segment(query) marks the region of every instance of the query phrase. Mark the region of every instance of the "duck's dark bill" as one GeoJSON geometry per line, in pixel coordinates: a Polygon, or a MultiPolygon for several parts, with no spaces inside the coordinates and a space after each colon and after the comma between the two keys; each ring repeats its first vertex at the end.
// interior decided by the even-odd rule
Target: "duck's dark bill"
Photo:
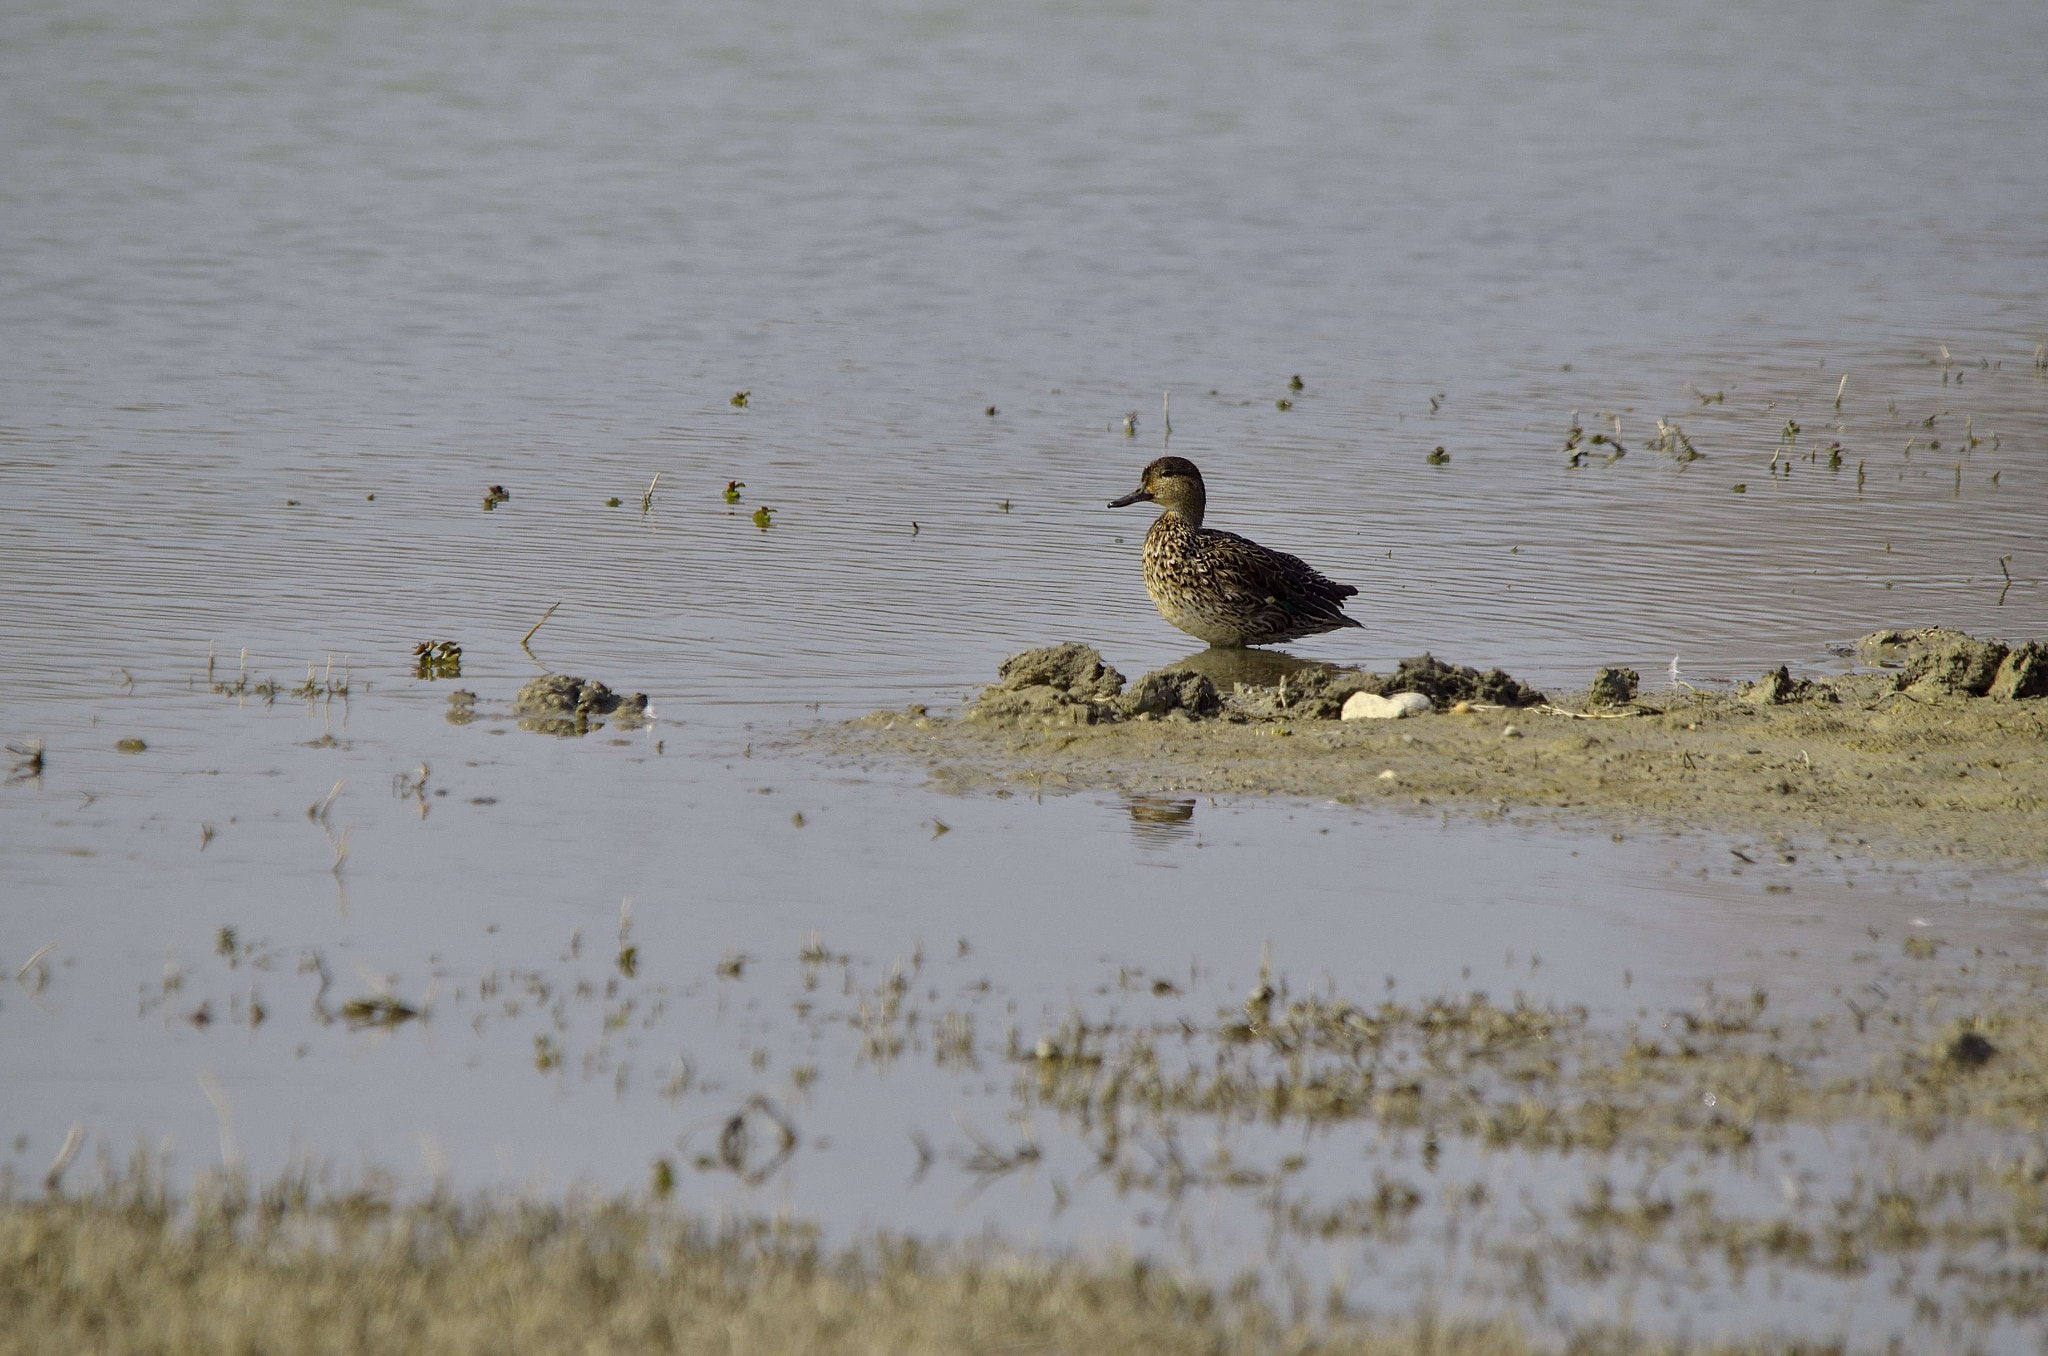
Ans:
{"type": "Polygon", "coordinates": [[[1120,498],[1109,502],[1108,507],[1123,507],[1137,502],[1153,500],[1153,495],[1147,490],[1142,488],[1120,498]]]}

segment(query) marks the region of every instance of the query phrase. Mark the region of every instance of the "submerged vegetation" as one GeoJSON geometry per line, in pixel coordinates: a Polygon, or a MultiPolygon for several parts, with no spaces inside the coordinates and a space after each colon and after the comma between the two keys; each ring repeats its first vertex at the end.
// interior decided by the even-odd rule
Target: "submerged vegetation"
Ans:
{"type": "MultiPolygon", "coordinates": [[[[1748,1307],[1796,1280],[1810,1315],[1845,1312],[1960,1346],[2048,1315],[2048,971],[2035,951],[1958,946],[1939,931],[1878,932],[1825,983],[1653,997],[1619,1010],[1483,990],[1365,997],[1329,975],[1304,988],[1265,957],[1240,1000],[1218,1004],[1215,972],[1118,966],[1033,1023],[977,972],[974,947],[863,961],[811,933],[781,957],[701,957],[694,977],[667,969],[621,906],[616,949],[573,933],[555,965],[438,976],[416,1002],[366,972],[373,992],[331,1007],[322,955],[289,956],[224,924],[202,969],[170,971],[142,1009],[195,1030],[289,1040],[295,1004],[253,986],[303,985],[311,1021],[347,1042],[490,1038],[520,1047],[556,1097],[583,1082],[627,1097],[637,1061],[707,1037],[701,1065],[686,1048],[652,1090],[682,1113],[682,1133],[650,1147],[647,1197],[454,1198],[443,1181],[316,1192],[308,1169],[257,1191],[232,1178],[202,1177],[187,1201],[170,1201],[163,1172],[141,1162],[79,1198],[58,1195],[74,1134],[36,1201],[8,1182],[0,1208],[0,1327],[63,1345],[86,1323],[104,1322],[97,1350],[229,1348],[254,1325],[333,1323],[362,1349],[482,1349],[483,1333],[511,1334],[496,1350],[547,1349],[574,1328],[579,1350],[694,1350],[725,1330],[734,1349],[986,1349],[1041,1340],[1063,1350],[1128,1340],[1147,1350],[1653,1351],[1690,1294],[1729,1296],[1714,1350],[1839,1350],[1827,1322],[1754,1317],[1748,1307]],[[1160,1224],[1144,1262],[1098,1254],[831,1236],[805,1222],[729,1223],[813,1174],[890,1161],[903,1142],[853,1144],[863,1118],[841,1119],[878,1079],[903,1101],[918,1162],[904,1189],[949,1173],[973,1195],[1003,1181],[1050,1210],[1160,1224]],[[1250,1221],[1249,1246],[1171,1259],[1179,1220],[1250,1221]],[[1424,1293],[1471,1323],[1442,1323],[1370,1277],[1428,1276],[1424,1293]],[[942,1131],[917,1125],[977,1086],[997,1100],[942,1131]],[[1596,1313],[1627,1313],[1652,1336],[1586,1323],[1596,1313]]],[[[1533,978],[1542,958],[1507,956],[1510,974],[1533,978]]]]}
{"type": "MultiPolygon", "coordinates": [[[[252,1189],[236,1178],[213,1178],[180,1200],[142,1163],[83,1196],[0,1200],[0,1353],[79,1351],[190,1354],[235,1351],[482,1353],[930,1353],[1112,1350],[1131,1353],[1318,1352],[1336,1356],[1532,1356],[1561,1346],[1510,1321],[1445,1318],[1425,1308],[1392,1320],[1348,1313],[1303,1290],[1278,1303],[1245,1288],[1219,1289],[1140,1259],[1079,1260],[983,1245],[945,1246],[887,1237],[832,1250],[805,1226],[761,1221],[715,1225],[651,1199],[433,1199],[401,1204],[376,1186],[324,1192],[302,1176],[252,1189]]],[[[1574,1354],[1839,1352],[1836,1344],[1775,1341],[1710,1344],[1643,1339],[1620,1327],[1578,1324],[1564,1342],[1574,1354]]]]}

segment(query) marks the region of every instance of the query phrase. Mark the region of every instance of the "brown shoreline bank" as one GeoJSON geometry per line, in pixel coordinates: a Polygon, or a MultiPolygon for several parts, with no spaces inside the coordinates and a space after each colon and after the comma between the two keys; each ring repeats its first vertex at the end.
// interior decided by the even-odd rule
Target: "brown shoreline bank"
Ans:
{"type": "Polygon", "coordinates": [[[1423,657],[1389,678],[1260,652],[1209,652],[1130,684],[1085,646],[1071,645],[1013,655],[1000,679],[951,719],[918,707],[874,714],[819,734],[835,752],[921,759],[943,786],[1072,790],[1108,787],[1139,795],[1280,795],[1581,820],[1674,830],[1723,830],[1812,839],[1865,854],[1955,858],[1989,864],[2048,863],[2048,700],[2032,693],[2048,684],[2044,650],[1928,630],[1866,636],[1860,653],[1896,667],[1809,681],[1777,669],[1731,693],[1685,688],[1633,696],[1634,674],[1603,670],[1592,689],[1552,701],[1500,673],[1457,668],[1423,657]],[[1419,719],[1335,719],[1352,692],[1426,691],[1437,711],[1419,719]]]}

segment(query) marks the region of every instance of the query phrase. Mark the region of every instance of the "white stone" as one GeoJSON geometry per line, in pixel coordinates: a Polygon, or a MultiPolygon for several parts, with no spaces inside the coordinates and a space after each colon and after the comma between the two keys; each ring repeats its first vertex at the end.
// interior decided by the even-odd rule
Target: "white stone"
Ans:
{"type": "Polygon", "coordinates": [[[1359,691],[1347,698],[1341,710],[1341,719],[1348,721],[1366,719],[1396,719],[1430,713],[1434,705],[1428,696],[1414,692],[1404,692],[1391,697],[1384,697],[1359,691]]]}

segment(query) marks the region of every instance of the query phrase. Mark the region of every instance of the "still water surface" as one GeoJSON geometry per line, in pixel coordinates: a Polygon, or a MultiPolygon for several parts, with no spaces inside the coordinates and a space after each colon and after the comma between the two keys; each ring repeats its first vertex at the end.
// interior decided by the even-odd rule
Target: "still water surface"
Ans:
{"type": "MultiPolygon", "coordinates": [[[[805,1147],[759,1187],[686,1175],[687,1200],[869,1226],[1167,1244],[1139,1210],[1102,1188],[1056,1216],[1043,1189],[962,1192],[957,1164],[907,1185],[920,1135],[948,1154],[1005,1124],[1005,1045],[1169,975],[1196,1020],[1242,998],[1269,938],[1281,965],[1360,993],[1523,989],[1624,1013],[1712,980],[1821,986],[1866,933],[1932,923],[2003,946],[2037,944],[2036,883],[1835,863],[1735,875],[1718,840],[1647,843],[1303,805],[1203,803],[1182,823],[1107,798],[958,800],[887,767],[851,774],[776,748],[791,723],[961,695],[1024,646],[1081,638],[1133,675],[1184,654],[1136,579],[1144,512],[1103,509],[1165,445],[1205,468],[1215,523],[1287,547],[1362,590],[1363,631],[1312,639],[1299,653],[1379,665],[1421,651],[1567,686],[1616,661],[1701,682],[1805,663],[1873,626],[1938,621],[2011,637],[2048,633],[2048,392],[2035,355],[2048,332],[2047,11],[2028,3],[1947,6],[1158,4],[65,4],[0,13],[0,727],[48,743],[48,770],[0,791],[0,959],[10,973],[49,941],[47,984],[0,995],[1,1150],[38,1175],[73,1122],[114,1152],[171,1135],[187,1168],[215,1162],[222,1124],[197,1075],[219,1080],[239,1160],[443,1165],[459,1181],[642,1184],[656,1155],[686,1162],[755,1091],[789,1102],[805,1147]],[[875,993],[898,958],[930,1008],[972,1007],[986,1072],[864,1063],[859,1039],[793,1019],[811,930],[875,993]],[[653,694],[658,724],[564,743],[512,728],[502,705],[536,667],[517,642],[558,601],[533,644],[541,664],[653,694]],[[435,1018],[385,1035],[320,1021],[318,963],[332,1004],[388,986],[435,1018]],[[453,637],[486,717],[456,726],[409,652],[453,637]],[[348,699],[267,702],[210,693],[212,677],[349,674],[348,699]],[[627,898],[641,1007],[604,1026],[627,898]],[[1567,463],[1574,418],[1628,451],[1567,463]],[[478,987],[544,973],[516,1017],[478,987]],[[1677,422],[1699,459],[1654,448],[1658,419],[1677,422]],[[222,926],[258,953],[216,956],[222,926]]],[[[1213,1230],[1219,1271],[1261,1252],[1257,1229],[1221,1205],[1213,1230]]]]}

